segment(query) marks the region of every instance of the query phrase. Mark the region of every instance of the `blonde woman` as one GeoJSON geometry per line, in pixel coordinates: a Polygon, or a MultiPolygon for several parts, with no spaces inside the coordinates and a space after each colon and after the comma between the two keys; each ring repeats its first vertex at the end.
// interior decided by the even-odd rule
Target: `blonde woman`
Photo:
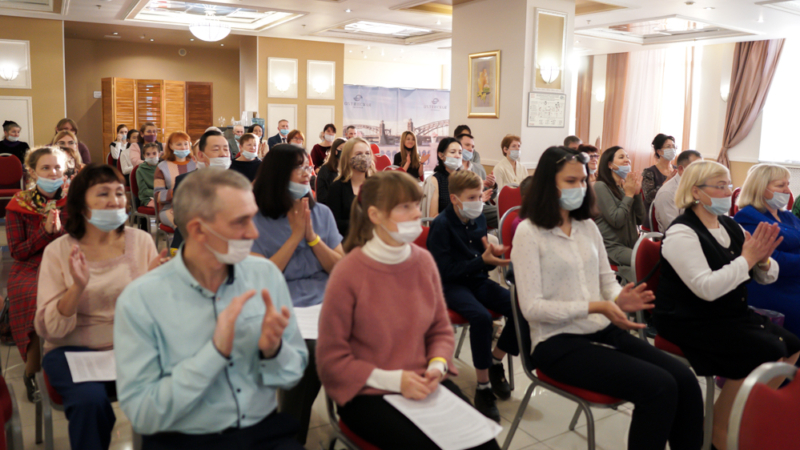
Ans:
{"type": "Polygon", "coordinates": [[[350,215],[352,202],[359,193],[360,189],[366,178],[374,173],[375,169],[374,155],[371,150],[368,142],[361,138],[352,138],[345,143],[340,157],[339,174],[328,190],[327,205],[331,210],[336,220],[338,230],[341,235],[346,238],[348,234],[350,225],[350,215]]]}
{"type": "Polygon", "coordinates": [[[400,141],[401,145],[400,152],[394,155],[393,165],[400,167],[415,178],[423,181],[424,171],[423,166],[429,158],[430,154],[420,157],[417,145],[416,137],[412,131],[406,131],[402,133],[400,141]]]}
{"type": "Polygon", "coordinates": [[[771,256],[780,265],[780,274],[777,281],[769,285],[761,285],[752,281],[748,284],[749,304],[753,306],[781,312],[786,316],[784,327],[796,335],[800,334],[800,306],[796,294],[800,288],[800,220],[790,212],[786,210],[791,193],[789,189],[790,173],[785,167],[774,164],[760,164],[752,167],[749,172],[738,201],[740,209],[734,218],[747,232],[754,233],[759,223],[764,222],[771,224],[780,223],[780,236],[784,239],[771,256]]]}
{"type": "MultiPolygon", "coordinates": [[[[732,186],[728,169],[716,162],[698,160],[685,168],[675,198],[677,207],[686,211],[677,217],[666,231],[662,246],[661,275],[655,302],[654,321],[660,335],[680,348],[698,376],[716,375],[728,378],[715,404],[712,441],[718,450],[726,449],[728,422],[733,401],[745,377],[760,364],[779,360],[795,364],[800,354],[800,340],[795,335],[748,308],[748,284],[752,278],[759,284],[772,284],[778,279],[779,265],[771,256],[782,241],[779,224],[759,223],[751,236],[740,225],[726,214],[731,205],[732,186]]],[[[771,384],[776,388],[782,380],[774,380],[771,384]]]]}
{"type": "Polygon", "coordinates": [[[64,168],[64,174],[67,178],[67,180],[71,180],[74,176],[83,166],[83,160],[79,151],[79,143],[75,133],[65,130],[64,131],[60,131],[55,135],[51,144],[52,145],[60,147],[66,154],[67,157],[64,168]]]}

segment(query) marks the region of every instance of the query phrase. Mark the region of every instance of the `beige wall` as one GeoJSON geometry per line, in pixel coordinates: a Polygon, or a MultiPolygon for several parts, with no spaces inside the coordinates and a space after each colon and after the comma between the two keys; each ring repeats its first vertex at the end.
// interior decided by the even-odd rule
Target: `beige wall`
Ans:
{"type": "Polygon", "coordinates": [[[102,99],[93,99],[93,91],[101,91],[101,79],[105,77],[121,77],[139,79],[158,79],[182,81],[213,82],[214,126],[221,115],[229,124],[231,116],[240,117],[239,65],[239,50],[211,49],[188,47],[186,56],[182,57],[178,54],[179,46],[159,45],[148,43],[137,43],[66,39],[65,48],[66,62],[67,108],[68,116],[78,123],[80,138],[90,149],[94,162],[102,159],[102,99]]]}
{"type": "MultiPolygon", "coordinates": [[[[318,135],[321,130],[306,130],[307,105],[333,105],[335,109],[335,123],[339,135],[342,131],[343,117],[344,44],[274,38],[258,37],[258,60],[259,64],[258,79],[259,105],[258,105],[259,117],[267,119],[267,104],[297,104],[297,124],[290,124],[303,132],[306,137],[306,143],[309,149],[318,142],[318,135]],[[289,58],[298,59],[298,98],[268,98],[268,57],[289,58]],[[307,60],[331,61],[335,62],[335,100],[327,100],[307,99],[307,60]]],[[[277,131],[277,124],[266,123],[266,136],[273,136],[277,131]]]]}
{"type": "Polygon", "coordinates": [[[32,110],[34,142],[28,142],[31,146],[51,143],[56,123],[65,116],[63,38],[62,21],[4,16],[0,16],[0,39],[19,40],[30,40],[30,51],[31,89],[0,89],[0,96],[17,96],[32,97],[32,110]]]}

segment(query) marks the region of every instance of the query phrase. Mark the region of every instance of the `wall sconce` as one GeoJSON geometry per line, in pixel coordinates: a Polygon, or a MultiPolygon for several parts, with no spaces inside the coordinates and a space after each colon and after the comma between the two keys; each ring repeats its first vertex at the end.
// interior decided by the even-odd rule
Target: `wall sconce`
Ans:
{"type": "Polygon", "coordinates": [[[560,73],[560,69],[554,62],[550,61],[545,61],[539,64],[539,69],[540,75],[546,84],[550,84],[554,82],[558,77],[560,73]]]}
{"type": "Polygon", "coordinates": [[[5,65],[0,68],[0,78],[6,81],[10,81],[14,80],[18,77],[19,73],[19,68],[15,66],[9,65],[5,65]]]}
{"type": "Polygon", "coordinates": [[[307,63],[307,98],[312,99],[322,99],[331,100],[335,99],[335,89],[330,88],[335,85],[335,62],[329,61],[317,61],[309,60],[307,63]]]}
{"type": "Polygon", "coordinates": [[[721,98],[723,102],[727,102],[729,97],[730,91],[730,84],[728,83],[722,83],[720,87],[720,92],[721,98]]]}
{"type": "Polygon", "coordinates": [[[289,77],[285,75],[280,76],[275,76],[274,81],[275,86],[280,93],[285,94],[289,90],[291,82],[289,77]]]}
{"type": "Polygon", "coordinates": [[[276,58],[268,58],[268,96],[275,98],[297,98],[298,92],[298,85],[297,81],[298,75],[298,59],[276,58]]]}
{"type": "Polygon", "coordinates": [[[318,94],[324,94],[328,91],[330,84],[326,78],[322,77],[317,77],[312,81],[313,90],[318,94]]]}
{"type": "Polygon", "coordinates": [[[605,101],[606,95],[605,87],[600,87],[596,89],[595,98],[597,102],[602,103],[605,101]]]}

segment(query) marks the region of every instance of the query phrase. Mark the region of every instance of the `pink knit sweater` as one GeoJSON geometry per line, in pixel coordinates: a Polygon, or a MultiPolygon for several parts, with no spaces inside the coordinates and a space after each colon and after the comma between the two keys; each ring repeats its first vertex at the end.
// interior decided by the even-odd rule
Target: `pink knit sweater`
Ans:
{"type": "Polygon", "coordinates": [[[433,258],[427,251],[413,245],[411,255],[406,261],[396,265],[386,265],[369,258],[357,247],[337,263],[329,279],[319,322],[319,337],[316,349],[316,360],[321,381],[327,393],[341,406],[360,394],[383,394],[387,393],[366,386],[366,381],[375,368],[386,370],[410,370],[422,375],[426,371],[429,360],[435,357],[446,358],[451,374],[457,374],[453,363],[454,337],[445,302],[439,274],[433,258]]]}

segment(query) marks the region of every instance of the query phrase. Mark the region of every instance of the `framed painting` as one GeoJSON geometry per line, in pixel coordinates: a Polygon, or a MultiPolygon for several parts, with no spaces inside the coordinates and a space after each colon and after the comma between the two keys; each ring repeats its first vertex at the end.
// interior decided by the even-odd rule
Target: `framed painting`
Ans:
{"type": "Polygon", "coordinates": [[[468,118],[499,118],[500,70],[500,51],[495,51],[469,54],[469,99],[468,118]]]}

